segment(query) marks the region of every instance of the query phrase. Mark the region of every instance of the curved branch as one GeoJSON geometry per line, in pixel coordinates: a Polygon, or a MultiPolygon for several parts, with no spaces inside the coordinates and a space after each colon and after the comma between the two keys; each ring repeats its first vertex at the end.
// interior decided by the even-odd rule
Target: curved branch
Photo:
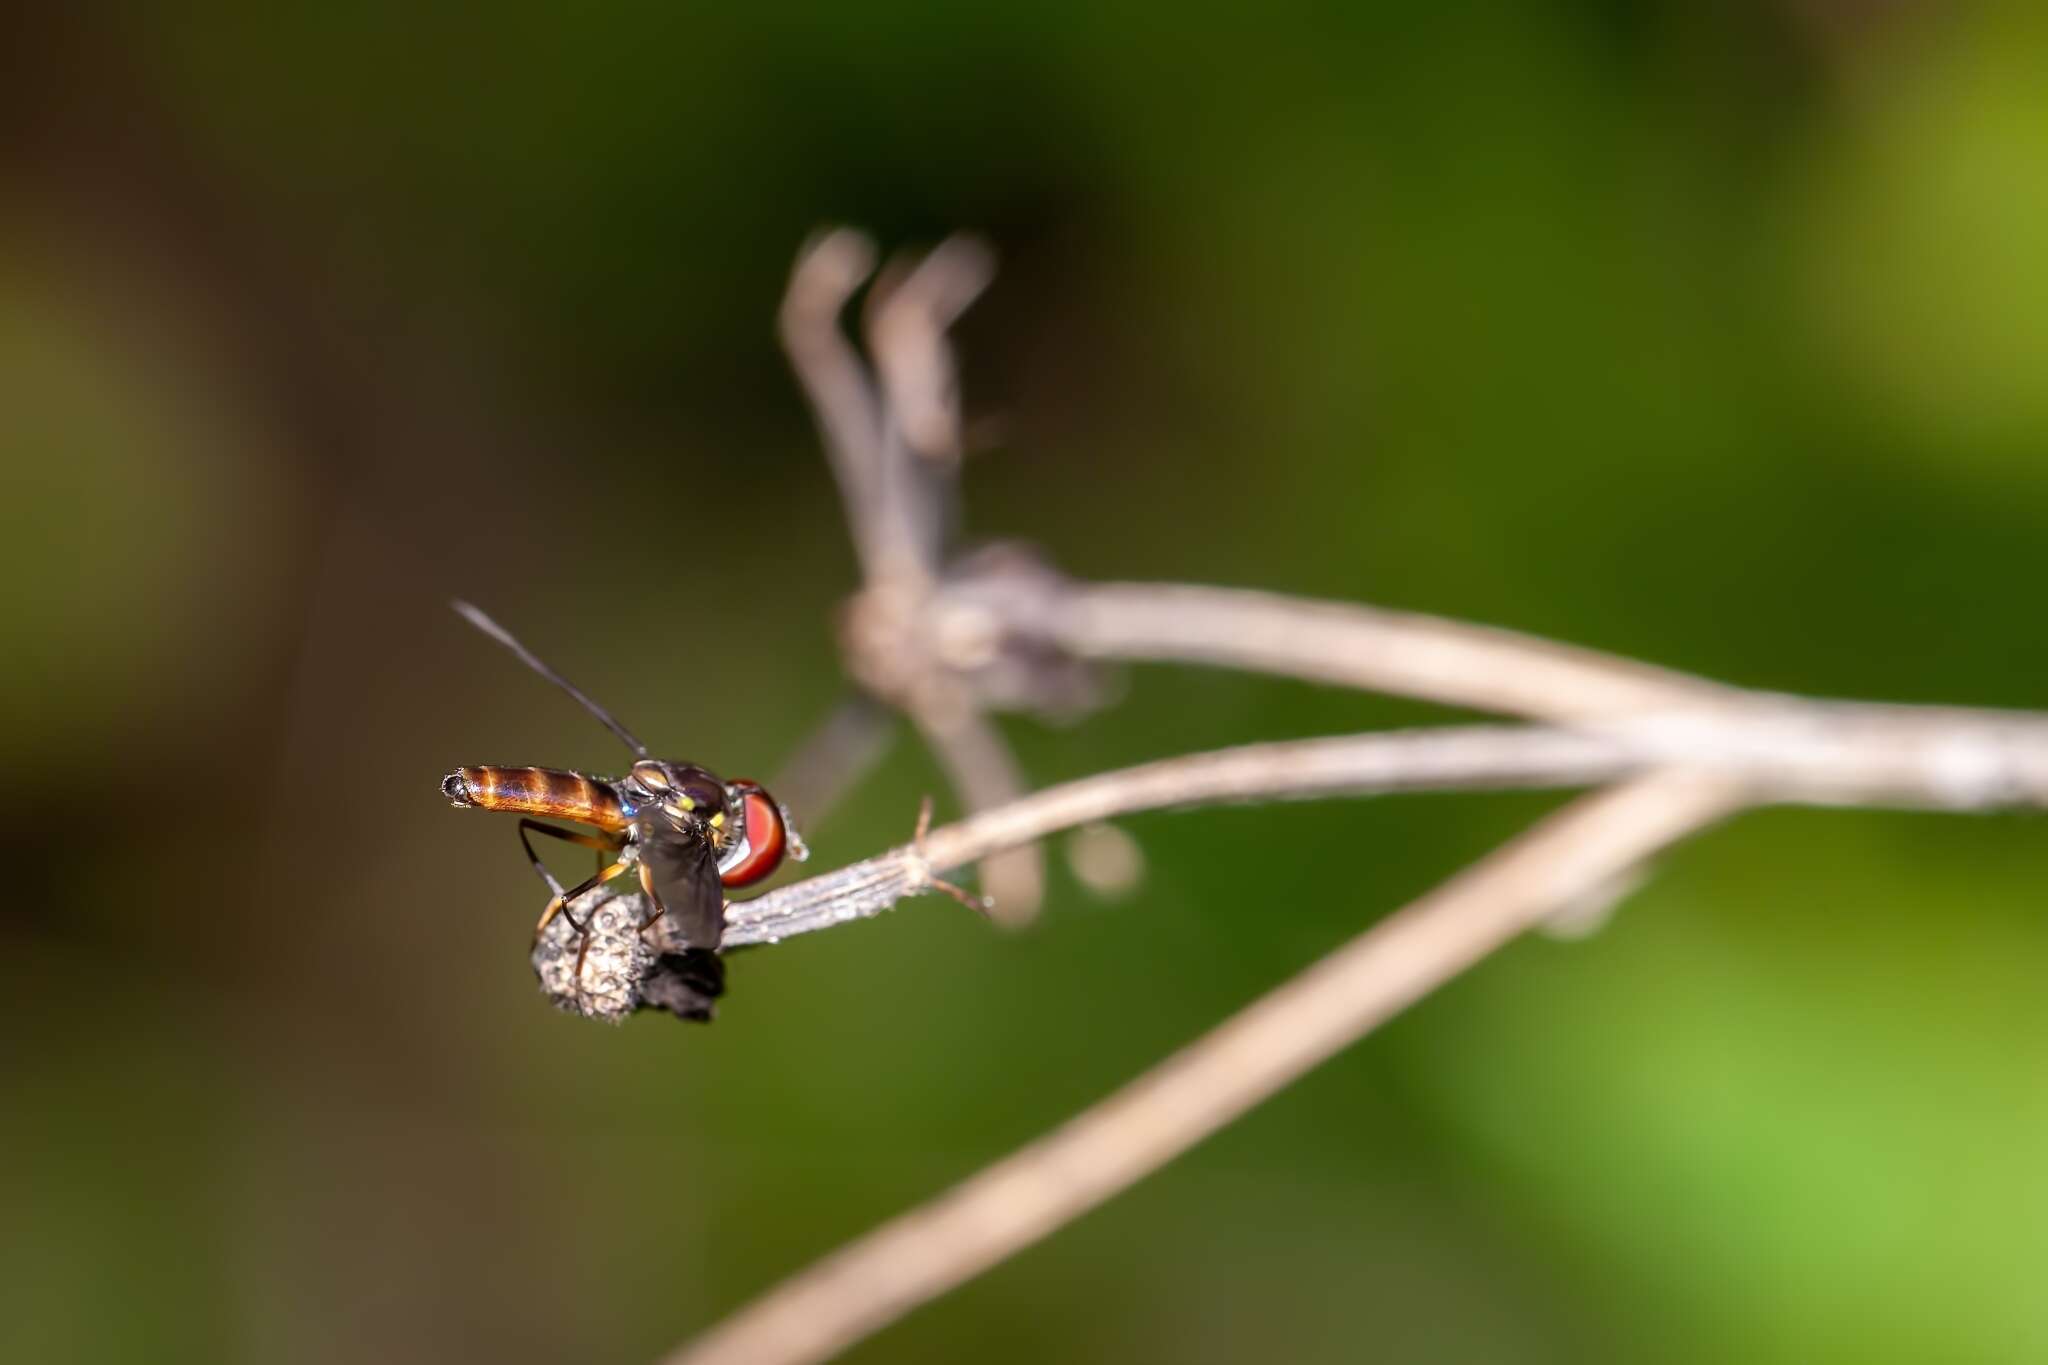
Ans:
{"type": "Polygon", "coordinates": [[[1646,767],[1642,752],[1624,742],[1592,733],[1510,726],[1473,726],[1415,730],[1251,745],[1167,759],[1057,785],[932,831],[925,839],[728,907],[725,941],[728,946],[770,942],[880,914],[903,899],[930,889],[945,872],[1080,825],[1146,810],[1184,808],[1220,802],[1368,795],[1400,791],[1581,787],[1646,767]]]}
{"type": "MultiPolygon", "coordinates": [[[[1575,803],[1364,934],[1067,1125],[787,1282],[670,1359],[674,1365],[740,1361],[790,1365],[831,1355],[1109,1198],[1527,928],[1624,883],[1654,851],[1745,803],[1783,801],[1979,809],[2002,804],[2048,805],[2048,716],[1847,704],[1758,693],[1549,640],[1413,613],[1200,586],[1074,583],[993,563],[937,565],[933,525],[900,499],[930,484],[887,477],[917,448],[944,457],[959,443],[953,368],[941,334],[903,341],[879,307],[870,334],[886,394],[880,393],[838,329],[838,311],[873,262],[858,238],[825,238],[798,264],[783,328],[832,452],[868,581],[841,634],[852,676],[930,731],[942,710],[1057,709],[1092,660],[1174,661],[1272,673],[1570,727],[1467,727],[1264,745],[1175,759],[1074,782],[987,809],[898,849],[727,909],[727,944],[760,943],[875,914],[936,885],[939,873],[1074,825],[1140,810],[1204,803],[1437,788],[1617,785],[1575,803]]],[[[963,256],[952,295],[936,287],[959,263],[934,252],[931,302],[911,291],[893,322],[939,332],[985,279],[985,263],[963,256]]]]}
{"type": "Polygon", "coordinates": [[[1193,663],[1277,674],[1495,713],[1561,721],[1628,712],[1709,707],[1748,695],[1702,678],[1524,634],[1421,614],[1245,590],[1181,584],[1106,583],[1072,585],[1039,599],[1007,622],[1010,627],[1082,658],[1193,663]]]}
{"type": "Polygon", "coordinates": [[[1324,958],[1102,1102],[926,1205],[900,1216],[807,1269],[667,1358],[665,1365],[793,1365],[824,1360],[1041,1238],[1139,1180],[1578,896],[1616,880],[1660,849],[1731,812],[1741,801],[1736,788],[1714,778],[1670,773],[1647,776],[1574,803],[1324,958]]]}
{"type": "Polygon", "coordinates": [[[867,578],[887,571],[895,555],[886,512],[881,506],[883,417],[864,363],[840,329],[840,314],[875,268],[875,246],[862,234],[841,227],[818,235],[803,245],[789,279],[777,322],[783,346],[814,415],[828,461],[838,483],[854,547],[867,578]]]}
{"type": "Polygon", "coordinates": [[[934,875],[1062,830],[1141,811],[1229,801],[1296,799],[1403,791],[1583,787],[1659,768],[1688,768],[1745,784],[1757,801],[1975,810],[2004,806],[2048,806],[2048,717],[2022,713],[1759,698],[1712,710],[1645,714],[1563,728],[1493,725],[1438,727],[1255,745],[1171,758],[1057,785],[932,831],[921,845],[902,846],[838,871],[798,882],[728,908],[727,943],[764,943],[876,915],[931,886],[934,875]]]}

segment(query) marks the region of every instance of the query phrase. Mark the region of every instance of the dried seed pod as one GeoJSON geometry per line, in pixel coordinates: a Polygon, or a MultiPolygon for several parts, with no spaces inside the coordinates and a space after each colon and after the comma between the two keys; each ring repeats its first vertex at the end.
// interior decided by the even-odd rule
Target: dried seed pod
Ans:
{"type": "Polygon", "coordinates": [[[724,962],[715,951],[679,945],[663,916],[647,927],[648,902],[642,893],[613,893],[605,887],[577,901],[572,924],[570,914],[558,914],[540,935],[530,958],[544,994],[557,1008],[586,1017],[616,1023],[637,1010],[661,1010],[690,1021],[709,1022],[724,987],[724,962]]]}
{"type": "Polygon", "coordinates": [[[574,924],[570,914],[558,914],[544,929],[534,947],[531,960],[545,996],[559,1008],[591,1018],[619,1021],[639,1007],[641,984],[656,965],[657,954],[638,932],[646,913],[644,899],[636,894],[585,898],[574,908],[574,924]]]}

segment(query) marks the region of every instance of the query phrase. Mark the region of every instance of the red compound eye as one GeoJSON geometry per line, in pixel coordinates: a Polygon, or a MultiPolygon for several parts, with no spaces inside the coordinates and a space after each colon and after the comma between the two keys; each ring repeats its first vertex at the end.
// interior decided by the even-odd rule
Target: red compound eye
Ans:
{"type": "Polygon", "coordinates": [[[721,873],[721,882],[728,887],[741,887],[763,880],[775,871],[784,857],[787,846],[787,832],[780,810],[766,792],[750,782],[736,781],[733,785],[741,790],[748,847],[747,855],[721,873]]]}

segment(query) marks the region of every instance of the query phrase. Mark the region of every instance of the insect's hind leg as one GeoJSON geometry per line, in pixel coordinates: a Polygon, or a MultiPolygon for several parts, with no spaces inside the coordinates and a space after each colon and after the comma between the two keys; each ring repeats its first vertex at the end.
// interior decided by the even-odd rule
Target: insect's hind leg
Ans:
{"type": "Polygon", "coordinates": [[[538,874],[551,885],[555,885],[553,878],[535,852],[527,836],[529,832],[539,833],[599,851],[617,853],[626,843],[624,835],[607,836],[565,829],[529,818],[523,817],[517,822],[523,847],[538,874]]]}

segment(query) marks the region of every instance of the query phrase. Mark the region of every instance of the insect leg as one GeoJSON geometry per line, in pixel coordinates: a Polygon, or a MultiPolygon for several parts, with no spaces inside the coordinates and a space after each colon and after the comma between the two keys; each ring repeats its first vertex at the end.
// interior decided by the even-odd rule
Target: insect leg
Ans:
{"type": "Polygon", "coordinates": [[[518,822],[523,845],[529,857],[544,878],[549,877],[526,837],[528,831],[535,832],[604,852],[615,852],[624,846],[624,836],[606,836],[564,829],[528,818],[523,818],[518,822]]]}
{"type": "Polygon", "coordinates": [[[666,908],[655,890],[651,878],[649,868],[644,862],[641,867],[640,880],[650,906],[649,912],[645,920],[639,925],[639,932],[643,933],[662,917],[666,912],[666,908]]]}
{"type": "Polygon", "coordinates": [[[583,979],[583,959],[590,953],[590,916],[585,915],[581,924],[563,907],[593,887],[601,886],[634,864],[622,858],[588,880],[580,883],[568,895],[555,897],[541,913],[540,923],[533,926],[533,935],[536,942],[558,909],[569,922],[569,926],[582,936],[576,947],[576,981],[580,984],[583,979]]]}
{"type": "MultiPolygon", "coordinates": [[[[536,872],[550,888],[556,903],[574,899],[547,868],[530,843],[529,832],[540,833],[562,840],[598,850],[601,855],[618,851],[624,844],[623,838],[611,838],[563,829],[523,817],[518,823],[519,833],[524,851],[536,872]]],[[[554,912],[552,908],[541,922],[543,927],[554,912]]],[[[606,860],[600,855],[598,868],[602,871],[606,860]]]]}
{"type": "MultiPolygon", "coordinates": [[[[621,874],[634,864],[622,859],[603,869],[574,888],[565,892],[558,890],[548,903],[534,930],[536,940],[557,913],[567,913],[565,907],[591,890],[621,874]]],[[[576,923],[570,914],[570,923],[581,933],[587,934],[586,926],[576,923]]]]}
{"type": "MultiPolygon", "coordinates": [[[[607,836],[563,829],[528,819],[521,819],[522,841],[527,829],[596,850],[596,868],[602,871],[610,861],[609,855],[617,853],[625,845],[624,835],[607,836]]],[[[558,894],[561,889],[550,880],[550,885],[558,894]]],[[[528,844],[527,851],[530,859],[534,857],[532,848],[528,844]]]]}

